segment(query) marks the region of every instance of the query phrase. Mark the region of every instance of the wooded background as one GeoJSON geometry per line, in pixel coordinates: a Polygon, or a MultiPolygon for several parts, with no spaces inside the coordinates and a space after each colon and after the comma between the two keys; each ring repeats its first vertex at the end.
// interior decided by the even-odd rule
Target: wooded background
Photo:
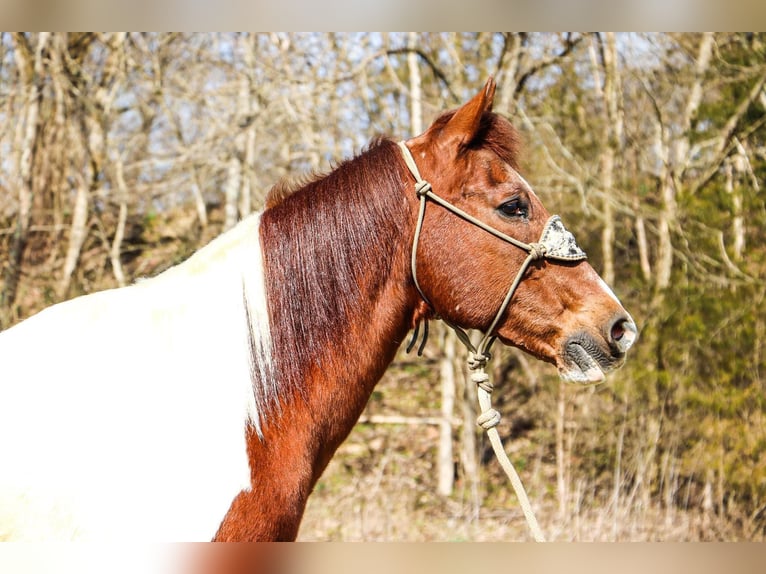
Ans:
{"type": "MultiPolygon", "coordinates": [[[[496,352],[494,400],[505,417],[500,432],[529,489],[544,529],[553,539],[763,539],[766,535],[766,427],[764,393],[766,222],[763,182],[766,166],[766,34],[457,33],[263,34],[5,33],[0,36],[0,328],[4,328],[55,302],[153,275],[178,262],[263,203],[265,192],[280,178],[331,169],[335,160],[355,154],[377,133],[406,137],[420,132],[437,113],[463,103],[493,74],[498,84],[495,111],[509,117],[524,137],[524,173],[551,212],[560,213],[595,266],[636,319],[642,334],[625,367],[597,388],[583,389],[561,384],[552,369],[509,349],[496,352]]],[[[300,536],[305,539],[526,539],[514,500],[474,423],[473,389],[466,388],[460,347],[445,333],[433,337],[423,360],[401,355],[374,394],[362,420],[317,487],[300,536]]]]}

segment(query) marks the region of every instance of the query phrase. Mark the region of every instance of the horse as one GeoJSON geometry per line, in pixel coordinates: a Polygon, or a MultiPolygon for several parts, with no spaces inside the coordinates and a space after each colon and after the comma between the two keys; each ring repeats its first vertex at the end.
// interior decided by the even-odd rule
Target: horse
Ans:
{"type": "MultiPolygon", "coordinates": [[[[526,257],[525,244],[544,256],[546,243],[537,241],[554,221],[519,170],[519,136],[508,120],[492,111],[495,84],[493,79],[461,107],[438,116],[426,131],[400,144],[382,136],[329,172],[296,186],[274,185],[262,211],[250,215],[173,268],[125,287],[86,295],[51,306],[0,334],[0,540],[264,541],[295,540],[309,495],[333,454],[355,425],[376,385],[411,330],[435,317],[462,329],[476,329],[554,365],[565,380],[592,384],[623,363],[637,332],[633,319],[583,256],[571,258],[526,257]],[[482,223],[484,230],[445,205],[482,223]],[[505,295],[511,303],[498,312],[505,295]],[[517,286],[507,291],[515,273],[517,286]]],[[[579,250],[558,222],[570,249],[579,250]]]]}

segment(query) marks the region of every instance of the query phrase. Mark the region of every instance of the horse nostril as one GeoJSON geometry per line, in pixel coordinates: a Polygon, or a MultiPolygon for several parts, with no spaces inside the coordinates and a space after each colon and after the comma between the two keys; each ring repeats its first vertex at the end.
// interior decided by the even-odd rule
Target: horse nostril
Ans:
{"type": "Polygon", "coordinates": [[[633,344],[637,335],[637,329],[633,321],[625,315],[621,315],[614,320],[609,330],[609,343],[620,353],[625,353],[633,344]]]}

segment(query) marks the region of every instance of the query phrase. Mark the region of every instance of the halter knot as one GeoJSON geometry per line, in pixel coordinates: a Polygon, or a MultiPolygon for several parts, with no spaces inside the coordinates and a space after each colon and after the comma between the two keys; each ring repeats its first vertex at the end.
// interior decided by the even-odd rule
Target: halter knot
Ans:
{"type": "Polygon", "coordinates": [[[480,414],[477,418],[477,425],[482,427],[484,430],[488,430],[497,426],[501,419],[501,415],[496,409],[490,408],[480,414]]]}
{"type": "Polygon", "coordinates": [[[491,358],[491,354],[490,356],[489,353],[482,354],[478,354],[473,352],[468,352],[467,364],[470,370],[478,370],[483,369],[491,358]]]}
{"type": "Polygon", "coordinates": [[[472,373],[470,377],[472,382],[474,383],[486,392],[492,394],[494,387],[492,382],[491,382],[488,374],[482,370],[478,372],[472,373]]]}
{"type": "Polygon", "coordinates": [[[547,252],[547,248],[545,244],[541,243],[529,243],[529,253],[532,259],[532,260],[536,260],[541,259],[545,256],[547,252]]]}
{"type": "Polygon", "coordinates": [[[428,181],[424,180],[420,180],[415,183],[415,190],[418,197],[426,196],[432,189],[431,185],[428,181]]]}

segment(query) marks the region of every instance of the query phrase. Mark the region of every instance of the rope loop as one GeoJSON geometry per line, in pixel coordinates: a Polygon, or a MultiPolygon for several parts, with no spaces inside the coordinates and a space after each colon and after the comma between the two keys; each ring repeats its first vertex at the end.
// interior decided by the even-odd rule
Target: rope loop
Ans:
{"type": "Polygon", "coordinates": [[[547,252],[547,247],[542,243],[529,243],[529,253],[533,261],[544,258],[547,252]]]}
{"type": "Polygon", "coordinates": [[[428,181],[424,180],[420,180],[415,183],[415,190],[418,197],[422,197],[427,195],[432,189],[431,185],[428,181]]]}
{"type": "Polygon", "coordinates": [[[485,430],[488,430],[497,426],[501,419],[501,415],[496,409],[490,408],[480,414],[477,418],[477,425],[481,427],[485,430]]]}

